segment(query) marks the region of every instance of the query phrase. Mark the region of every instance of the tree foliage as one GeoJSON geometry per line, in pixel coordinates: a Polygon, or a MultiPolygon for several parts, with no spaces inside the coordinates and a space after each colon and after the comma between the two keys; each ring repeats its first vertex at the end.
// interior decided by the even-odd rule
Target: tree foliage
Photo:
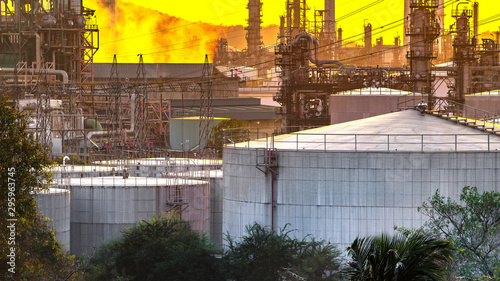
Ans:
{"type": "Polygon", "coordinates": [[[337,271],[340,265],[339,253],[334,245],[321,241],[313,241],[300,240],[290,237],[291,230],[286,230],[287,226],[277,231],[275,231],[268,227],[263,227],[256,223],[251,226],[246,227],[247,236],[243,237],[241,242],[235,242],[231,237],[227,236],[228,248],[224,255],[225,269],[229,279],[238,281],[251,280],[282,280],[285,278],[294,278],[298,280],[335,280],[333,273],[337,271]]]}
{"type": "Polygon", "coordinates": [[[219,153],[219,155],[222,155],[224,141],[236,143],[248,140],[249,130],[244,128],[243,122],[237,119],[232,118],[230,119],[222,121],[212,128],[212,134],[208,143],[208,147],[214,147],[219,153]]]}
{"type": "Polygon", "coordinates": [[[446,280],[446,271],[444,270],[455,254],[450,242],[443,240],[437,239],[431,235],[420,232],[415,232],[408,235],[398,234],[392,237],[388,236],[384,234],[380,236],[361,238],[357,237],[348,249],[348,253],[351,259],[348,263],[348,267],[344,270],[344,276],[350,280],[362,281],[366,280],[377,281],[392,281],[403,280],[407,281],[416,280],[446,280]]]}
{"type": "Polygon", "coordinates": [[[15,107],[8,107],[6,99],[0,97],[0,228],[0,275],[6,279],[25,280],[64,280],[70,277],[74,271],[73,267],[78,265],[74,257],[69,256],[62,252],[61,246],[57,241],[53,232],[49,227],[46,219],[39,215],[34,193],[48,188],[50,180],[50,174],[47,169],[51,163],[47,154],[42,147],[27,130],[29,115],[18,111],[15,107]],[[15,248],[15,275],[7,270],[12,267],[7,263],[11,259],[6,256],[11,253],[11,248],[15,248]],[[14,243],[8,244],[10,233],[15,233],[14,243]],[[11,232],[6,226],[15,223],[15,230],[11,232]],[[8,222],[7,218],[16,219],[16,221],[8,222]],[[8,206],[9,199],[14,205],[8,206]]]}
{"type": "Polygon", "coordinates": [[[464,187],[460,196],[460,202],[455,202],[440,195],[439,191],[419,208],[420,212],[429,217],[427,224],[430,230],[441,235],[445,238],[451,240],[459,250],[457,262],[457,275],[469,279],[477,280],[480,276],[486,276],[492,278],[500,278],[497,272],[500,267],[500,193],[492,191],[488,192],[478,193],[477,187],[464,187]]]}
{"type": "Polygon", "coordinates": [[[107,244],[103,244],[89,261],[85,276],[87,280],[188,280],[222,280],[222,275],[217,260],[213,255],[214,247],[205,236],[191,230],[187,223],[171,217],[161,216],[148,220],[143,220],[135,226],[124,231],[123,237],[107,244]]]}

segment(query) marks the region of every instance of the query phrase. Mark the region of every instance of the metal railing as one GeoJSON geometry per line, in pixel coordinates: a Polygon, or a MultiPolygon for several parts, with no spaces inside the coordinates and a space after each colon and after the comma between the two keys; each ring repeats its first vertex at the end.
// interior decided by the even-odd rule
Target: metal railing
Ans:
{"type": "Polygon", "coordinates": [[[223,139],[224,148],[239,149],[274,149],[294,151],[320,151],[324,152],[331,151],[366,152],[465,152],[473,151],[492,152],[500,152],[500,137],[489,134],[335,134],[295,133],[281,136],[274,133],[265,133],[238,129],[238,134],[232,134],[230,130],[226,130],[223,139]]]}
{"type": "MultiPolygon", "coordinates": [[[[432,107],[426,110],[427,113],[435,115],[467,125],[485,131],[494,133],[500,131],[500,125],[499,123],[500,115],[463,104],[445,98],[437,97],[432,97],[431,105],[432,107]]],[[[403,109],[416,108],[420,100],[415,94],[400,97],[398,100],[398,109],[403,109]]]]}

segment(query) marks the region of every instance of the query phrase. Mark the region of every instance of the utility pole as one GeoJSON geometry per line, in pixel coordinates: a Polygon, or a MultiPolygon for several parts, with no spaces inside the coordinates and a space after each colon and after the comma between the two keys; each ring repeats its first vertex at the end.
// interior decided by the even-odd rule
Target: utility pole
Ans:
{"type": "Polygon", "coordinates": [[[199,148],[201,153],[205,152],[205,148],[209,139],[211,135],[211,126],[213,122],[212,97],[213,97],[212,88],[212,72],[211,67],[213,66],[209,63],[208,56],[209,55],[205,55],[205,61],[203,66],[202,75],[202,80],[200,86],[201,90],[200,101],[200,111],[199,134],[199,148]]]}

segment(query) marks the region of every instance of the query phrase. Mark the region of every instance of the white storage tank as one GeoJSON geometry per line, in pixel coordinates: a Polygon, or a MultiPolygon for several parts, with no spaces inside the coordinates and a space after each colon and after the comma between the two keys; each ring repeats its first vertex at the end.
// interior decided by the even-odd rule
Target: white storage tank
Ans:
{"type": "Polygon", "coordinates": [[[72,194],[71,215],[71,250],[74,255],[91,254],[92,246],[122,235],[121,231],[140,221],[176,209],[181,209],[180,216],[189,223],[193,230],[209,232],[210,202],[210,191],[209,182],[194,180],[170,178],[149,178],[97,177],[95,178],[81,178],[71,179],[67,182],[72,194]]]}
{"type": "Polygon", "coordinates": [[[59,243],[64,244],[63,251],[70,251],[70,193],[67,189],[51,188],[49,190],[38,193],[35,195],[40,212],[46,217],[50,219],[49,225],[54,229],[55,235],[59,243]]]}
{"type": "Polygon", "coordinates": [[[490,91],[478,93],[477,94],[465,95],[465,105],[472,107],[489,112],[497,114],[500,114],[500,90],[493,90],[495,91],[490,91]]]}
{"type": "Polygon", "coordinates": [[[421,115],[417,110],[407,110],[291,134],[278,136],[232,145],[224,149],[223,233],[227,233],[237,239],[245,235],[245,226],[257,222],[261,224],[281,228],[288,224],[297,231],[292,233],[300,239],[310,234],[316,238],[340,244],[340,250],[351,244],[357,236],[376,235],[395,232],[395,227],[419,228],[427,220],[416,209],[438,189],[443,196],[449,196],[457,200],[464,186],[477,186],[479,190],[500,191],[500,136],[485,133],[432,115],[421,115]]]}
{"type": "Polygon", "coordinates": [[[330,112],[331,124],[336,124],[366,118],[398,111],[401,108],[405,108],[405,102],[407,106],[416,106],[422,98],[422,94],[386,88],[377,88],[371,87],[341,92],[330,96],[330,112]]]}
{"type": "Polygon", "coordinates": [[[223,210],[223,174],[222,170],[216,169],[212,169],[210,170],[195,170],[183,172],[175,172],[168,174],[173,176],[173,175],[184,178],[200,180],[209,180],[210,184],[210,231],[209,236],[211,242],[217,245],[217,247],[222,248],[223,240],[222,224],[223,210]]]}

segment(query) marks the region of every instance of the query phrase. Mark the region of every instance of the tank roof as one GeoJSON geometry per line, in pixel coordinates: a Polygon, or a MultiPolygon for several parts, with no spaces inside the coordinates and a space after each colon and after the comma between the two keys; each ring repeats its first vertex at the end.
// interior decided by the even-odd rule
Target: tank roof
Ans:
{"type": "Polygon", "coordinates": [[[94,164],[99,165],[117,165],[121,166],[140,165],[165,166],[170,165],[183,166],[192,166],[215,165],[222,165],[222,160],[218,159],[208,159],[186,158],[170,158],[167,160],[164,158],[142,158],[138,159],[130,159],[122,160],[124,159],[111,160],[95,161],[94,164]]]}
{"type": "MultiPolygon", "coordinates": [[[[360,96],[367,95],[375,95],[396,96],[402,96],[414,94],[411,92],[406,91],[387,88],[382,87],[378,88],[372,87],[368,87],[366,88],[357,89],[345,91],[334,94],[333,96],[340,95],[344,96],[345,95],[358,95],[356,96],[362,95],[360,96]]],[[[414,93],[416,95],[420,96],[423,94],[419,93],[414,93]]]]}
{"type": "Polygon", "coordinates": [[[465,95],[468,96],[500,96],[500,89],[496,89],[498,90],[493,90],[482,92],[471,94],[465,95]]]}
{"type": "Polygon", "coordinates": [[[50,190],[45,190],[35,193],[38,195],[56,194],[62,194],[69,193],[69,189],[55,188],[52,187],[48,189],[50,190]]]}
{"type": "MultiPolygon", "coordinates": [[[[434,116],[426,114],[422,115],[416,110],[406,110],[348,122],[277,136],[268,139],[268,143],[263,139],[235,144],[234,148],[274,148],[280,150],[308,150],[331,151],[424,151],[500,151],[500,136],[489,134],[460,124],[434,116]]],[[[230,144],[229,148],[234,147],[230,144]]]]}
{"type": "Polygon", "coordinates": [[[139,177],[130,177],[126,179],[120,176],[115,177],[111,176],[109,177],[98,177],[76,178],[70,178],[63,184],[60,186],[69,186],[74,187],[78,186],[85,187],[139,187],[176,186],[180,185],[184,186],[193,185],[203,185],[210,184],[206,181],[185,179],[179,178],[161,178],[139,177]]]}
{"type": "Polygon", "coordinates": [[[58,166],[54,166],[50,169],[52,173],[73,172],[83,173],[88,172],[102,172],[113,171],[114,167],[106,166],[86,165],[65,165],[67,166],[60,165],[56,165],[58,166]]]}

